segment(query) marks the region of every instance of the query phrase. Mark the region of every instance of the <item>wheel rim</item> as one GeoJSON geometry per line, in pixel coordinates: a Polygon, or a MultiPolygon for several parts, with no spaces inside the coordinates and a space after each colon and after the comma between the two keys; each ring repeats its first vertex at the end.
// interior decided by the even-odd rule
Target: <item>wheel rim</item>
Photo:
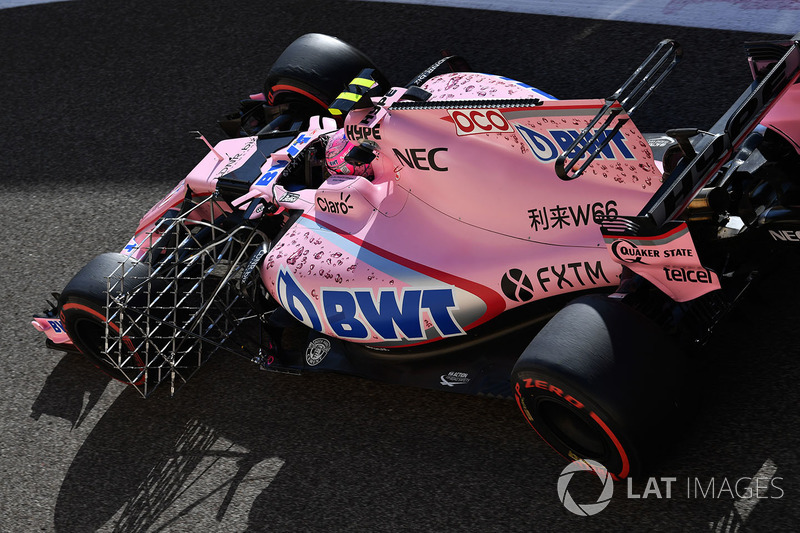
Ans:
{"type": "Polygon", "coordinates": [[[121,342],[119,348],[121,357],[126,361],[130,358],[134,365],[125,365],[137,375],[133,378],[120,368],[116,366],[105,352],[106,323],[94,315],[94,310],[88,313],[84,311],[77,316],[73,316],[72,320],[65,320],[69,334],[75,344],[85,356],[91,360],[95,365],[112,378],[126,384],[141,385],[146,379],[146,365],[127,342],[121,342]]]}
{"type": "Polygon", "coordinates": [[[85,349],[85,353],[98,360],[104,360],[101,356],[104,350],[105,325],[99,321],[91,318],[78,318],[74,324],[74,330],[75,342],[85,349]]]}
{"type": "Polygon", "coordinates": [[[566,448],[574,451],[583,457],[603,457],[606,453],[607,449],[603,434],[594,426],[569,407],[560,402],[548,399],[542,399],[539,403],[538,408],[540,421],[549,429],[553,436],[566,448]]]}

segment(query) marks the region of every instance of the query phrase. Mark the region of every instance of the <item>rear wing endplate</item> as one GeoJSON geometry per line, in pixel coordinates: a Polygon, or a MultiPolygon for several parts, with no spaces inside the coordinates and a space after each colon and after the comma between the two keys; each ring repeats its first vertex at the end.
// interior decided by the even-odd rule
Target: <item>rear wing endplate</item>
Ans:
{"type": "Polygon", "coordinates": [[[779,98],[800,77],[800,33],[791,40],[784,42],[769,42],[749,43],[747,50],[754,81],[730,108],[691,150],[685,150],[682,158],[637,217],[621,216],[603,222],[601,228],[605,242],[614,260],[648,280],[673,299],[680,302],[687,301],[721,288],[719,275],[703,266],[695,248],[687,224],[677,219],[699,189],[705,186],[743,145],[750,134],[779,98]]]}
{"type": "Polygon", "coordinates": [[[614,222],[607,222],[602,229],[604,234],[634,235],[655,232],[668,221],[676,219],[695,195],[733,155],[780,97],[800,77],[800,32],[788,41],[754,42],[747,44],[748,61],[755,80],[732,106],[700,140],[695,147],[695,153],[684,156],[659,189],[636,217],[620,217],[614,222]]]}

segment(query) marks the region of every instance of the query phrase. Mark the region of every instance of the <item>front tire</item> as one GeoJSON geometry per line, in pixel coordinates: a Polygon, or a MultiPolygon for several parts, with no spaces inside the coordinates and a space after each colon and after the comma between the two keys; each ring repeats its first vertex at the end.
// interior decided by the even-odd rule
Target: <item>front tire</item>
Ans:
{"type": "Polygon", "coordinates": [[[631,307],[602,295],[591,295],[575,300],[558,313],[533,340],[517,362],[512,374],[512,384],[519,407],[530,424],[547,443],[564,457],[573,460],[592,459],[602,464],[618,479],[638,475],[653,465],[664,453],[680,428],[686,396],[684,373],[686,368],[681,351],[657,325],[631,307]]]}
{"type": "Polygon", "coordinates": [[[60,296],[61,319],[67,333],[75,346],[96,366],[111,377],[124,383],[140,386],[145,384],[152,364],[138,346],[140,342],[129,332],[120,331],[120,321],[109,316],[107,305],[108,298],[122,297],[125,293],[132,296],[140,285],[148,280],[149,266],[119,253],[105,253],[95,258],[82,268],[65,287],[60,296]]]}

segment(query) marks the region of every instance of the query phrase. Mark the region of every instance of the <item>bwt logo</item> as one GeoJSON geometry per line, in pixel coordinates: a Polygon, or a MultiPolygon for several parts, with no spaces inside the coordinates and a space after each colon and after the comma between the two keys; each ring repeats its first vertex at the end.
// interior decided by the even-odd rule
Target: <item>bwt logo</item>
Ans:
{"type": "Polygon", "coordinates": [[[280,161],[275,164],[271,166],[267,172],[255,183],[255,185],[262,186],[266,186],[268,185],[283,172],[284,168],[288,165],[288,161],[280,161]]]}
{"type": "Polygon", "coordinates": [[[310,135],[303,133],[296,138],[292,143],[287,150],[287,153],[293,158],[297,156],[304,147],[312,138],[310,135]]]}
{"type": "MultiPolygon", "coordinates": [[[[547,135],[525,126],[517,125],[515,127],[531,149],[534,156],[541,162],[548,162],[556,159],[560,153],[565,152],[580,134],[579,130],[547,130],[547,135]]],[[[621,132],[617,132],[608,144],[600,152],[597,159],[615,160],[620,159],[632,160],[636,158],[626,144],[626,139],[621,132]]],[[[606,131],[593,134],[598,138],[591,140],[593,147],[600,144],[609,136],[610,132],[606,131]]]]}
{"type": "Polygon", "coordinates": [[[324,331],[323,319],[338,338],[369,340],[373,333],[383,340],[422,340],[426,338],[423,314],[427,313],[433,325],[442,337],[463,335],[464,331],[452,315],[452,311],[458,309],[452,288],[427,288],[423,289],[405,288],[400,292],[396,289],[380,289],[376,298],[372,289],[353,289],[321,288],[320,308],[288,271],[282,268],[276,280],[276,296],[281,305],[299,321],[320,332],[324,331]]]}

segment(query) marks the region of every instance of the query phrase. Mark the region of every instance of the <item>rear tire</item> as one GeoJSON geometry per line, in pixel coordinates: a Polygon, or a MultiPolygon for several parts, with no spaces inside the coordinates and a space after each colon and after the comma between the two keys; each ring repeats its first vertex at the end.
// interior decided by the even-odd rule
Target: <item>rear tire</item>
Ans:
{"type": "Polygon", "coordinates": [[[379,84],[378,88],[373,89],[374,94],[381,94],[390,87],[387,80],[368,57],[356,48],[334,37],[313,33],[301,36],[289,45],[274,63],[266,78],[265,85],[265,94],[270,105],[277,105],[285,103],[300,103],[308,106],[317,114],[324,111],[360,72],[366,68],[375,69],[374,78],[379,84]]]}
{"type": "Polygon", "coordinates": [[[674,439],[680,427],[686,405],[684,372],[686,367],[682,352],[656,324],[629,306],[601,295],[591,295],[575,300],[554,316],[530,344],[519,359],[512,373],[512,384],[519,407],[530,424],[545,441],[561,455],[571,460],[592,459],[602,464],[618,479],[641,474],[661,457],[674,439]]]}

